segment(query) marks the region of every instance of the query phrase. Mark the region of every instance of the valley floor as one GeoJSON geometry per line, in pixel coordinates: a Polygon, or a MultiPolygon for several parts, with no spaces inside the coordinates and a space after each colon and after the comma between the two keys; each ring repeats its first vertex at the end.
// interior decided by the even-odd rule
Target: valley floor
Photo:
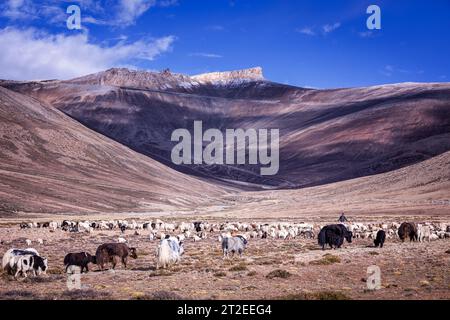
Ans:
{"type": "MultiPolygon", "coordinates": [[[[141,230],[141,235],[134,235],[134,231],[127,230],[125,236],[131,246],[138,248],[138,260],[129,260],[128,270],[119,265],[115,271],[97,271],[97,266],[90,264],[91,272],[81,275],[82,291],[68,291],[66,285],[67,277],[64,273],[63,261],[64,255],[70,252],[87,251],[93,253],[101,243],[115,242],[120,235],[120,231],[95,231],[91,233],[71,233],[58,230],[51,232],[46,229],[36,229],[20,230],[17,224],[11,225],[1,224],[0,229],[0,254],[13,247],[25,248],[25,239],[33,239],[33,247],[49,259],[49,270],[47,276],[17,281],[3,273],[0,277],[0,299],[221,299],[450,299],[450,239],[421,243],[401,243],[397,240],[388,240],[382,249],[373,248],[371,239],[358,239],[339,250],[321,250],[315,240],[299,239],[289,240],[251,239],[247,250],[242,259],[223,260],[217,234],[211,234],[208,239],[197,242],[190,240],[185,241],[185,254],[181,262],[166,270],[156,270],[155,252],[158,241],[150,241],[146,230],[141,230]],[[371,265],[380,266],[382,289],[375,291],[366,290],[367,268],[371,265]],[[37,238],[45,239],[43,245],[34,245],[37,238]]],[[[410,220],[404,217],[395,217],[397,221],[410,220]]],[[[329,223],[335,221],[327,219],[319,223],[329,223]]],[[[374,217],[367,217],[364,221],[372,221],[374,217]]]]}

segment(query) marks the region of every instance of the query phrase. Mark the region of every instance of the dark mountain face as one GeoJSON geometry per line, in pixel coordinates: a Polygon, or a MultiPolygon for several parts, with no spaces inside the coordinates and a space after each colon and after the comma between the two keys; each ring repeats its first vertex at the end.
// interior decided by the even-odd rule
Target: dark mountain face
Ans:
{"type": "Polygon", "coordinates": [[[120,212],[124,211],[147,212],[160,208],[181,210],[202,203],[210,196],[222,196],[226,190],[175,171],[116,142],[98,133],[87,128],[55,108],[19,93],[0,87],[0,216],[4,212],[22,211],[34,213],[49,212],[61,213],[94,212],[120,212]]]}
{"type": "Polygon", "coordinates": [[[390,171],[422,161],[450,150],[450,84],[399,84],[356,89],[316,90],[298,88],[269,82],[263,79],[261,71],[254,69],[236,73],[215,74],[190,77],[165,73],[132,72],[125,69],[115,69],[70,81],[58,81],[31,83],[3,83],[4,86],[50,104],[86,126],[139,152],[180,171],[246,189],[273,188],[294,188],[312,186],[390,171]],[[202,121],[204,130],[215,127],[223,132],[227,129],[280,129],[280,170],[276,176],[260,176],[260,166],[250,165],[190,165],[178,166],[173,164],[170,157],[175,142],[170,141],[174,129],[186,128],[192,131],[194,121],[202,121]]]}

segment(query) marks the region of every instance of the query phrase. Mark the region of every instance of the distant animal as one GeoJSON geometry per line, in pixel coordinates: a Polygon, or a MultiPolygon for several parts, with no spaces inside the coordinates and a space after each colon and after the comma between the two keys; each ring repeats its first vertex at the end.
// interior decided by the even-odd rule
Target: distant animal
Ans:
{"type": "Polygon", "coordinates": [[[45,274],[48,267],[48,260],[39,256],[39,254],[36,249],[30,248],[25,249],[11,249],[6,252],[3,257],[2,262],[2,267],[5,272],[9,274],[13,274],[17,277],[20,272],[23,276],[26,272],[31,270],[34,274],[45,274]],[[27,259],[18,259],[23,256],[34,256],[33,260],[28,257],[27,259]],[[32,266],[32,271],[31,269],[30,266],[32,266]],[[19,270],[19,273],[16,272],[19,270]]]}
{"type": "Polygon", "coordinates": [[[67,254],[64,258],[64,264],[67,272],[69,266],[77,266],[81,267],[81,274],[85,268],[87,274],[88,270],[89,272],[88,265],[90,263],[96,264],[96,256],[93,256],[86,252],[82,252],[78,253],[71,253],[67,254]]]}
{"type": "Polygon", "coordinates": [[[32,224],[28,223],[20,223],[20,228],[23,229],[31,228],[32,226],[32,224]]]}
{"type": "Polygon", "coordinates": [[[193,225],[194,223],[194,228],[196,232],[199,232],[203,229],[201,228],[202,222],[194,222],[193,225]]]}
{"type": "Polygon", "coordinates": [[[379,247],[382,248],[384,244],[386,238],[386,234],[384,230],[379,230],[376,235],[376,240],[375,238],[374,243],[375,247],[379,247]]]}
{"type": "Polygon", "coordinates": [[[115,268],[117,264],[119,258],[126,269],[127,267],[127,259],[129,255],[132,259],[137,259],[136,248],[129,248],[126,244],[120,243],[108,243],[99,246],[96,251],[96,261],[99,266],[100,270],[104,270],[105,264],[110,263],[112,264],[112,269],[116,269],[115,268]]]}
{"type": "Polygon", "coordinates": [[[322,250],[325,250],[325,246],[328,244],[331,248],[340,248],[345,240],[351,244],[353,235],[344,225],[340,224],[335,225],[328,225],[323,227],[320,231],[318,235],[318,245],[322,246],[322,250]]]}
{"type": "Polygon", "coordinates": [[[118,238],[118,243],[126,243],[127,241],[125,238],[121,237],[118,238]]]}
{"type": "Polygon", "coordinates": [[[27,246],[30,246],[32,243],[33,242],[29,239],[26,239],[25,241],[27,246]]]}
{"type": "Polygon", "coordinates": [[[401,241],[404,242],[407,237],[409,237],[410,241],[416,241],[418,240],[418,236],[417,229],[416,225],[413,223],[404,222],[399,226],[398,230],[398,234],[401,241]]]}
{"type": "Polygon", "coordinates": [[[181,257],[184,253],[183,242],[178,241],[178,239],[174,237],[167,237],[168,238],[163,239],[158,246],[156,254],[157,256],[157,269],[161,268],[165,268],[172,264],[178,263],[181,259],[181,257]]]}
{"type": "Polygon", "coordinates": [[[428,242],[431,240],[431,230],[430,226],[426,225],[419,225],[417,229],[417,233],[418,241],[421,242],[423,242],[426,238],[428,242]]]}
{"type": "Polygon", "coordinates": [[[125,225],[121,225],[120,228],[120,229],[123,234],[126,230],[126,226],[125,225]]]}
{"type": "Polygon", "coordinates": [[[233,237],[223,237],[222,242],[223,258],[229,258],[229,257],[230,252],[231,253],[233,257],[235,253],[238,253],[241,257],[247,246],[248,242],[243,236],[235,236],[233,237]]]}
{"type": "Polygon", "coordinates": [[[41,273],[38,271],[45,271],[47,268],[47,264],[45,260],[41,257],[37,255],[29,254],[21,255],[13,257],[10,261],[10,268],[16,271],[14,277],[17,278],[21,273],[26,279],[28,271],[31,271],[33,276],[41,273]]]}

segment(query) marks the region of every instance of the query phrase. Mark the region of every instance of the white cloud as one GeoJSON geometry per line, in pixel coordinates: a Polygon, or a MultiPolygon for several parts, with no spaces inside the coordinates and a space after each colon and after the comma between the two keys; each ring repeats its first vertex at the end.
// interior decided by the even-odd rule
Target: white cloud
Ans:
{"type": "Polygon", "coordinates": [[[129,65],[134,59],[153,60],[162,53],[170,51],[175,40],[174,35],[146,41],[142,40],[130,43],[122,41],[112,46],[101,46],[89,42],[87,34],[81,34],[69,36],[63,34],[53,35],[37,31],[36,29],[19,30],[14,28],[0,29],[0,49],[2,53],[0,57],[0,78],[4,79],[19,80],[44,79],[67,79],[99,71],[117,66],[129,65]]]}
{"type": "Polygon", "coordinates": [[[162,1],[158,1],[158,6],[162,7],[166,7],[175,6],[179,4],[178,1],[179,0],[160,0],[162,1]]]}
{"type": "Polygon", "coordinates": [[[117,24],[126,26],[134,24],[139,17],[152,7],[156,5],[156,0],[120,0],[118,7],[118,19],[117,24]]]}
{"type": "Polygon", "coordinates": [[[223,56],[218,54],[210,53],[192,53],[188,56],[197,57],[214,58],[223,58],[223,56]]]}
{"type": "Polygon", "coordinates": [[[327,34],[334,31],[340,27],[341,25],[341,23],[339,22],[332,24],[327,24],[322,27],[323,32],[326,34],[327,34]]]}
{"type": "Polygon", "coordinates": [[[390,77],[393,75],[394,71],[395,71],[393,66],[389,65],[386,65],[380,72],[381,74],[385,76],[390,77]]]}
{"type": "Polygon", "coordinates": [[[304,34],[310,36],[314,36],[316,34],[313,29],[314,28],[309,27],[305,27],[301,29],[296,29],[296,32],[304,34]]]}
{"type": "Polygon", "coordinates": [[[341,25],[340,21],[333,24],[327,24],[323,25],[321,29],[316,27],[309,27],[299,28],[295,30],[297,32],[306,35],[311,36],[315,36],[322,33],[323,35],[327,35],[327,34],[332,32],[339,28],[341,25]]]}
{"type": "Polygon", "coordinates": [[[362,38],[371,38],[373,36],[373,32],[371,31],[365,31],[363,32],[359,32],[358,35],[362,38]]]}
{"type": "Polygon", "coordinates": [[[220,25],[210,25],[212,26],[208,26],[207,25],[206,30],[211,31],[225,31],[225,27],[220,25]]]}
{"type": "Polygon", "coordinates": [[[0,8],[2,12],[1,15],[10,19],[13,20],[34,19],[37,12],[36,8],[31,0],[7,0],[0,8]]]}

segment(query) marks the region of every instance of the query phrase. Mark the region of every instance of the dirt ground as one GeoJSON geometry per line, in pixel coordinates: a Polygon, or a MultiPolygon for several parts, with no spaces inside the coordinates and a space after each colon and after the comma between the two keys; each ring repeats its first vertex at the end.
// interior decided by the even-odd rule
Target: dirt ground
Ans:
{"type": "Polygon", "coordinates": [[[96,265],[90,265],[91,272],[81,275],[82,291],[68,291],[66,284],[67,277],[64,273],[63,259],[66,253],[85,251],[93,254],[99,245],[108,242],[115,242],[121,234],[119,230],[111,231],[95,231],[91,234],[65,232],[58,230],[51,232],[47,229],[20,230],[17,224],[9,225],[2,224],[0,228],[0,255],[10,248],[26,248],[25,239],[32,239],[33,247],[49,260],[48,274],[34,279],[16,280],[4,273],[0,274],[0,299],[221,299],[450,299],[450,239],[439,240],[428,243],[401,243],[397,240],[388,239],[383,249],[374,248],[370,239],[357,239],[338,250],[321,250],[314,239],[277,240],[267,239],[251,239],[243,257],[223,261],[217,234],[211,234],[208,239],[197,242],[185,240],[185,252],[182,261],[166,270],[155,270],[155,254],[158,241],[149,241],[148,231],[142,230],[140,235],[134,235],[134,231],[127,230],[124,236],[132,247],[136,247],[138,251],[138,260],[130,260],[126,270],[120,265],[114,270],[99,272],[96,265]],[[382,289],[374,291],[366,289],[367,267],[375,265],[381,269],[382,289]],[[35,244],[38,238],[44,239],[44,245],[35,244]]]}

